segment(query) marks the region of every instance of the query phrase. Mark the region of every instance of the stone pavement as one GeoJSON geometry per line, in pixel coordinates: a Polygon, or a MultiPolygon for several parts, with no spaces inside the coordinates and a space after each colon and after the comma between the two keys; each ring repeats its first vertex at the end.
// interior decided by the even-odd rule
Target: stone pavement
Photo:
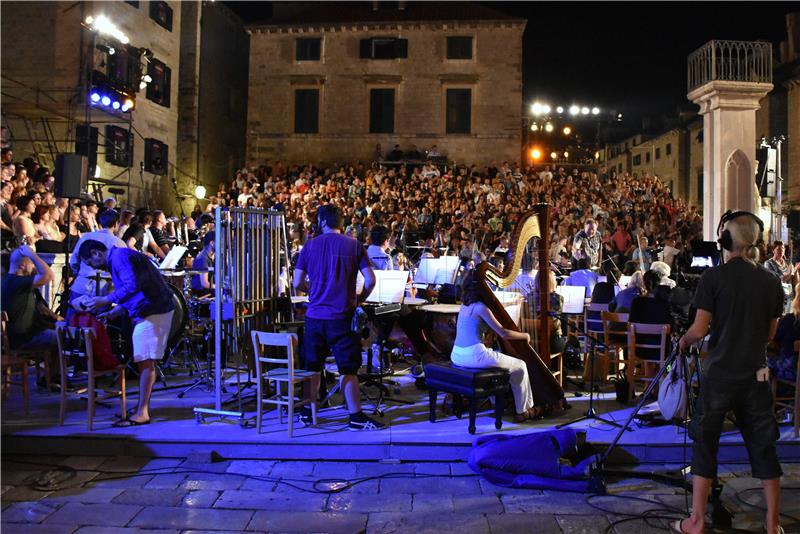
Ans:
{"type": "MultiPolygon", "coordinates": [[[[583,495],[548,491],[510,490],[493,486],[472,473],[465,463],[401,463],[241,460],[204,463],[199,459],[154,459],[131,457],[94,457],[4,456],[2,462],[2,534],[100,534],[149,533],[155,534],[249,532],[339,532],[488,533],[629,533],[662,532],[663,521],[637,519],[612,526],[613,522],[666,505],[684,509],[685,496],[681,492],[657,483],[632,479],[617,481],[609,487],[612,494],[638,497],[649,502],[612,497],[592,498],[592,502],[605,510],[594,509],[583,495]],[[56,487],[35,489],[36,481],[52,468],[38,463],[66,466],[75,470],[61,470],[69,480],[56,480],[56,487]],[[325,493],[338,483],[329,479],[367,479],[338,493],[325,493]],[[323,480],[313,492],[314,481],[323,480]]],[[[761,530],[760,492],[746,492],[736,499],[736,493],[759,484],[747,475],[749,466],[726,466],[720,470],[726,484],[724,495],[726,503],[736,513],[735,524],[742,532],[761,530]]],[[[800,517],[800,464],[789,464],[784,482],[784,513],[800,517]]],[[[800,523],[785,518],[786,532],[800,532],[800,523]]]]}

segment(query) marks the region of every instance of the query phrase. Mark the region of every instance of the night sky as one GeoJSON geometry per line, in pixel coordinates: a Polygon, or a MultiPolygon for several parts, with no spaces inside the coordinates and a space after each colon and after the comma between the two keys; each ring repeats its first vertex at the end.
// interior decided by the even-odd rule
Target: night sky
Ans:
{"type": "MultiPolygon", "coordinates": [[[[686,56],[710,39],[767,40],[774,44],[774,55],[778,54],[778,43],[786,38],[785,14],[798,8],[795,2],[679,2],[667,3],[645,2],[559,2],[482,2],[491,7],[528,20],[524,37],[523,68],[525,101],[531,103],[536,99],[552,104],[568,106],[573,102],[622,112],[630,125],[645,116],[675,115],[678,107],[694,109],[686,98],[686,56]]],[[[271,2],[225,2],[247,22],[263,21],[271,15],[271,2]]]]}

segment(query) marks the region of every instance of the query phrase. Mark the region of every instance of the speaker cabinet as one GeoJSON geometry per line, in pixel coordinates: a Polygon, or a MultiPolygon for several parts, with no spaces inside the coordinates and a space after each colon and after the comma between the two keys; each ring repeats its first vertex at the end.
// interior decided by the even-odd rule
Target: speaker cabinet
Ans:
{"type": "Polygon", "coordinates": [[[133,158],[133,135],[123,128],[110,124],[106,125],[105,134],[106,138],[105,143],[105,156],[106,162],[123,167],[131,167],[133,158]]]}
{"type": "Polygon", "coordinates": [[[56,197],[69,198],[79,198],[86,193],[88,182],[88,160],[87,156],[76,154],[59,154],[56,159],[54,192],[56,197]]]}
{"type": "Polygon", "coordinates": [[[86,124],[78,124],[76,130],[75,153],[86,156],[88,161],[88,172],[90,176],[94,176],[95,170],[97,163],[98,139],[98,128],[90,126],[86,124]]]}
{"type": "Polygon", "coordinates": [[[166,175],[168,164],[168,145],[156,139],[148,138],[145,141],[145,146],[144,167],[145,171],[158,175],[166,175]]]}

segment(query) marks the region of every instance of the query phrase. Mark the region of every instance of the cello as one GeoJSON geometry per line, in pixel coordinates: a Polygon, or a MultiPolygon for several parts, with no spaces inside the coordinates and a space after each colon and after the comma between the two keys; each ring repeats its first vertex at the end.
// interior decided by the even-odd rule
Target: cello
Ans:
{"type": "Polygon", "coordinates": [[[548,244],[547,230],[549,226],[549,204],[539,204],[522,216],[511,237],[509,245],[508,259],[502,271],[485,261],[477,265],[475,278],[478,283],[478,290],[485,304],[505,329],[520,331],[496,296],[489,284],[501,289],[511,286],[519,272],[525,247],[528,241],[533,238],[538,238],[539,289],[538,289],[540,316],[538,323],[536,349],[525,341],[500,339],[502,352],[520,359],[526,363],[536,405],[541,406],[545,409],[545,413],[558,412],[568,407],[563,389],[550,369],[550,336],[549,297],[547,285],[549,277],[548,244]]]}

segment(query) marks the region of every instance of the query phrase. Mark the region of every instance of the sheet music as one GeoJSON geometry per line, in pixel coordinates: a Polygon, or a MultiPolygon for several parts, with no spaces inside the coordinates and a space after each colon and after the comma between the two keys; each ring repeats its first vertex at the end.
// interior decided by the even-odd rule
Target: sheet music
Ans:
{"type": "Polygon", "coordinates": [[[460,258],[457,256],[446,256],[438,258],[439,264],[439,268],[436,273],[433,283],[439,285],[448,283],[452,283],[456,271],[460,264],[460,258]]]}
{"type": "Polygon", "coordinates": [[[415,284],[426,286],[434,283],[439,266],[438,258],[421,258],[419,266],[417,269],[414,279],[415,284]]]}
{"type": "Polygon", "coordinates": [[[402,303],[404,296],[409,273],[408,271],[399,271],[375,270],[376,282],[375,287],[366,300],[367,302],[388,303],[402,303]]]}
{"type": "Polygon", "coordinates": [[[174,246],[168,253],[159,265],[159,269],[165,269],[170,270],[175,268],[179,262],[188,251],[188,248],[183,246],[174,246]]]}
{"type": "Polygon", "coordinates": [[[556,288],[556,292],[560,294],[564,298],[563,313],[568,314],[582,314],[584,310],[585,296],[585,288],[582,286],[567,286],[563,285],[556,288]]]}

